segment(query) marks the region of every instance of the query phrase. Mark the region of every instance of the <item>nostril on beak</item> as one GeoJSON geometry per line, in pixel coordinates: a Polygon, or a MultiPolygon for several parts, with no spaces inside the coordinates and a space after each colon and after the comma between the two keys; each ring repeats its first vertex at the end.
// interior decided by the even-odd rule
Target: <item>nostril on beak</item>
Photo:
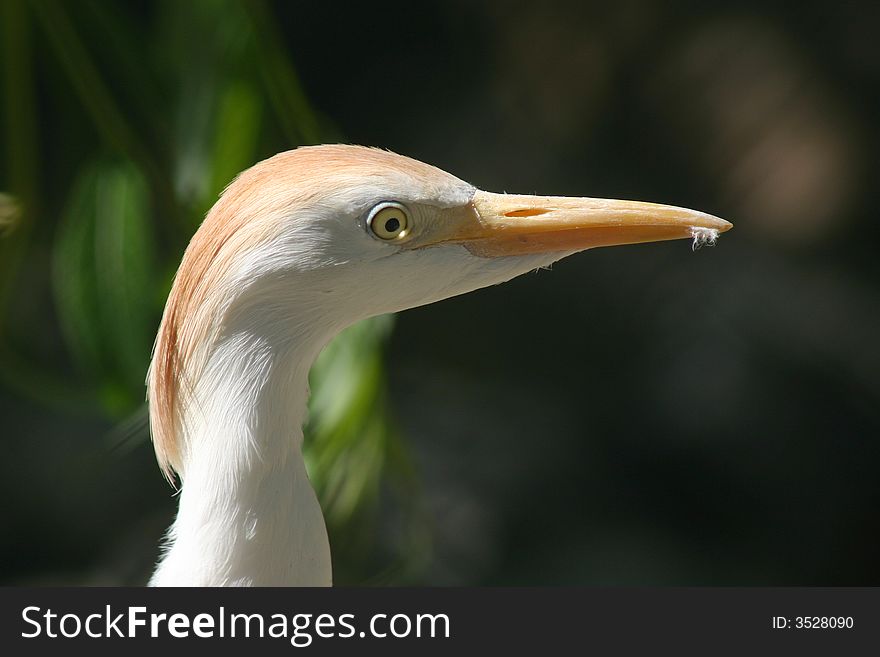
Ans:
{"type": "Polygon", "coordinates": [[[550,209],[540,208],[528,208],[524,209],[514,210],[503,213],[505,217],[521,217],[538,216],[550,212],[550,209]]]}

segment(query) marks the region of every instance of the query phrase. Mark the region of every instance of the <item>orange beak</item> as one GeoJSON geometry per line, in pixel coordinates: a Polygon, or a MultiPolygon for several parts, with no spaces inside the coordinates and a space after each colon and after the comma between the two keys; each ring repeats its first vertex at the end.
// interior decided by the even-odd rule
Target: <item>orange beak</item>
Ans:
{"type": "Polygon", "coordinates": [[[551,252],[577,251],[597,247],[677,239],[711,239],[732,227],[731,223],[708,214],[679,207],[642,202],[588,198],[512,195],[477,191],[472,201],[473,214],[470,221],[458,226],[452,241],[463,243],[475,255],[490,257],[551,252]]]}

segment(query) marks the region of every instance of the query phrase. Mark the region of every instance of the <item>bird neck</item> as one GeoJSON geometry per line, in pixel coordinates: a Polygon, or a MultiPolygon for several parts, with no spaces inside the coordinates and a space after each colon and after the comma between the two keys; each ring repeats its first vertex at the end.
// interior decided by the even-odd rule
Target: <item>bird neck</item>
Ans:
{"type": "Polygon", "coordinates": [[[169,546],[150,583],[156,585],[331,585],[330,551],[323,515],[307,475],[301,449],[308,394],[308,372],[324,341],[306,332],[297,336],[271,330],[272,322],[227,326],[218,336],[194,387],[193,399],[185,413],[186,445],[178,514],[168,536],[169,546]]]}

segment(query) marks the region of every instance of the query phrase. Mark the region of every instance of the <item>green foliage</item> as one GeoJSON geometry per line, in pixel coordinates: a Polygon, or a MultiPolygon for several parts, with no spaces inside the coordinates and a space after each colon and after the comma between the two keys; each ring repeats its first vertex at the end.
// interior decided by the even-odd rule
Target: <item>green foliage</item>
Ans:
{"type": "Polygon", "coordinates": [[[0,193],[0,237],[3,237],[6,233],[10,232],[14,229],[20,214],[20,210],[14,198],[7,194],[0,193]]]}
{"type": "Polygon", "coordinates": [[[353,515],[362,499],[376,499],[379,481],[375,474],[381,469],[385,454],[385,438],[390,432],[384,408],[384,372],[381,351],[376,347],[384,343],[393,325],[392,316],[381,316],[351,327],[323,351],[310,374],[311,395],[308,429],[311,440],[308,454],[310,471],[314,480],[325,492],[325,514],[328,522],[339,524],[346,521],[353,515]],[[364,436],[364,441],[355,440],[353,436],[364,436]]]}
{"type": "Polygon", "coordinates": [[[404,534],[412,548],[381,577],[386,581],[402,580],[414,573],[426,557],[427,534],[413,497],[417,488],[414,473],[407,458],[401,454],[402,444],[388,409],[383,349],[393,329],[393,315],[385,315],[366,320],[348,328],[325,348],[310,372],[311,397],[305,457],[312,481],[320,492],[325,518],[331,535],[339,539],[334,545],[334,558],[343,562],[335,570],[337,576],[357,578],[359,573],[370,572],[381,558],[371,551],[376,520],[369,511],[376,508],[385,480],[399,491],[397,502],[403,506],[404,534]]]}
{"type": "Polygon", "coordinates": [[[211,197],[216,197],[238,172],[249,166],[255,153],[260,121],[261,104],[254,89],[246,82],[237,80],[229,84],[222,92],[217,119],[213,153],[210,162],[214,165],[211,174],[210,193],[211,197]]]}
{"type": "MultiPolygon", "coordinates": [[[[139,426],[129,418],[143,418],[144,379],[153,338],[170,284],[186,243],[218,195],[239,171],[274,152],[328,138],[333,129],[310,107],[268,11],[261,2],[224,3],[222,12],[212,0],[158,3],[134,16],[123,4],[5,0],[3,11],[4,93],[2,115],[7,144],[0,187],[0,247],[0,381],[48,406],[83,409],[83,398],[93,410],[126,426],[139,426]],[[47,157],[33,123],[33,109],[38,103],[30,68],[36,42],[50,45],[41,64],[71,92],[53,106],[40,107],[50,132],[66,136],[79,149],[64,158],[47,157]],[[50,253],[40,277],[54,310],[47,322],[48,337],[31,335],[20,314],[9,311],[25,297],[25,265],[41,252],[50,253]],[[38,357],[55,336],[68,360],[48,365],[38,357]],[[65,163],[62,172],[48,166],[50,158],[65,163]],[[134,25],[148,26],[146,37],[134,25]]],[[[327,517],[343,581],[362,581],[399,552],[412,552],[412,545],[400,545],[419,534],[415,478],[386,401],[383,347],[393,327],[393,317],[385,315],[352,327],[326,348],[312,374],[312,404],[305,442],[307,463],[327,517]],[[376,540],[376,505],[386,491],[403,511],[397,547],[376,540]]]]}
{"type": "Polygon", "coordinates": [[[149,211],[149,193],[143,177],[129,162],[118,164],[102,164],[83,171],[72,190],[69,203],[54,245],[53,281],[57,313],[67,347],[82,371],[97,379],[103,404],[109,413],[118,414],[132,409],[143,396],[131,397],[142,386],[152,340],[151,331],[153,312],[150,302],[154,297],[155,276],[155,248],[149,211]]]}

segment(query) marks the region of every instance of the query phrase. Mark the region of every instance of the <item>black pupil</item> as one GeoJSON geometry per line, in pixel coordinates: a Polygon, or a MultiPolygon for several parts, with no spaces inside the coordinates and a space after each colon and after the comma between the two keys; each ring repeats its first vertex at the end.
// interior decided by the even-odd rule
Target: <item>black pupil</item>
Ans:
{"type": "Polygon", "coordinates": [[[398,218],[392,217],[387,220],[384,225],[386,232],[392,233],[398,230],[400,226],[400,222],[398,218]]]}

